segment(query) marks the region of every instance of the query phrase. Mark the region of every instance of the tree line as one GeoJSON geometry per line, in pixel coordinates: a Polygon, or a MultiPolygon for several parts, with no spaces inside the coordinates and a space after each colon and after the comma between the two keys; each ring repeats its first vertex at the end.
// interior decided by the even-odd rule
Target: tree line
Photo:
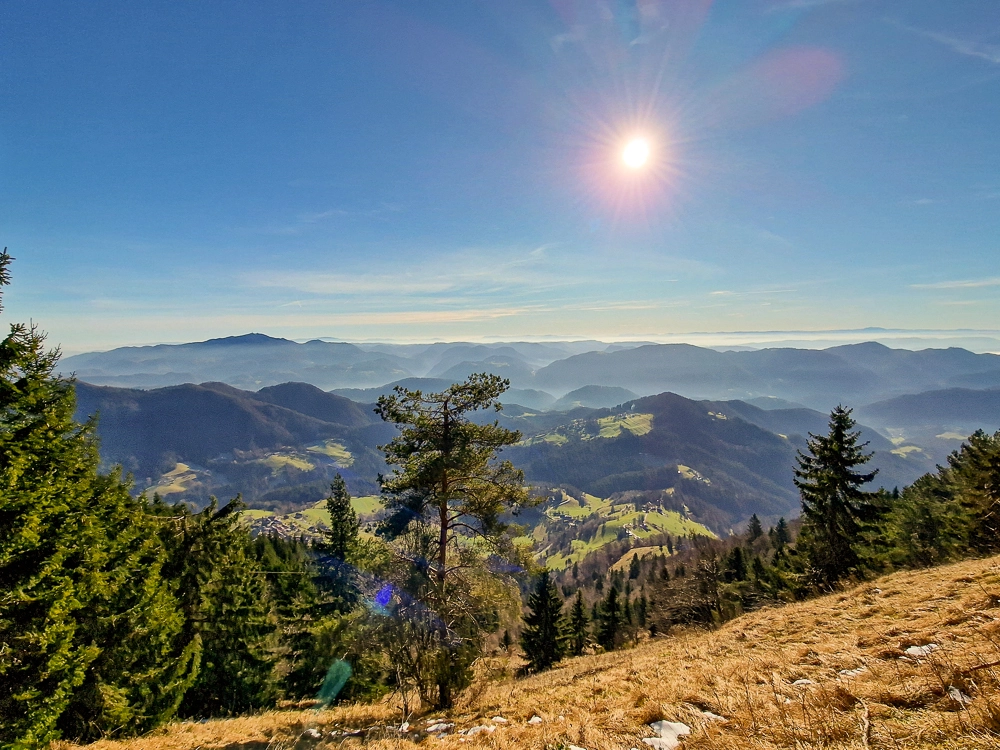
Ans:
{"type": "Polygon", "coordinates": [[[543,570],[529,598],[520,642],[530,671],[547,669],[564,656],[633,645],[643,633],[654,636],[676,626],[714,626],[759,607],[802,599],[832,590],[839,585],[905,568],[924,567],[972,556],[1000,553],[1000,433],[976,432],[936,470],[902,490],[866,490],[878,473],[865,468],[873,454],[866,453],[850,409],[839,406],[832,411],[826,435],[810,435],[806,453],[799,452],[795,480],[801,496],[801,517],[790,524],[782,518],[766,532],[755,514],[742,534],[719,540],[697,536],[637,549],[627,569],[580,577],[578,564],[556,575],[543,570]]]}

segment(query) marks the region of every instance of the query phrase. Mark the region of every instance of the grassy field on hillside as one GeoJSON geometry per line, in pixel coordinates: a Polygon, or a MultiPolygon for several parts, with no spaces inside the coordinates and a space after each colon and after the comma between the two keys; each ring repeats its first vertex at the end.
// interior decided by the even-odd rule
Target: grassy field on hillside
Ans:
{"type": "Polygon", "coordinates": [[[645,539],[656,534],[667,533],[677,536],[701,535],[715,537],[711,530],[676,511],[660,509],[649,511],[638,511],[629,503],[613,505],[610,501],[583,492],[583,502],[564,493],[561,502],[553,508],[549,508],[546,513],[553,522],[576,522],[596,514],[600,517],[603,523],[603,532],[587,540],[573,539],[568,550],[564,548],[556,550],[548,549],[550,531],[541,525],[535,528],[533,538],[537,545],[539,559],[552,570],[561,570],[581,560],[589,554],[618,539],[622,532],[635,539],[645,539]]]}
{"type": "Polygon", "coordinates": [[[349,467],[354,463],[354,458],[348,449],[341,443],[334,440],[327,440],[325,441],[308,447],[307,451],[324,455],[335,460],[336,464],[343,469],[349,467]]]}
{"type": "MultiPolygon", "coordinates": [[[[899,573],[811,601],[744,615],[713,632],[687,631],[645,642],[631,650],[568,660],[549,672],[516,681],[511,675],[517,663],[507,657],[482,660],[479,677],[451,713],[409,717],[412,727],[425,727],[428,720],[443,717],[458,731],[491,724],[496,730],[469,736],[452,735],[428,742],[441,749],[488,748],[495,750],[566,748],[571,744],[590,750],[643,749],[642,739],[653,736],[647,724],[664,719],[690,725],[684,749],[787,748],[985,750],[1000,747],[1000,557],[920,571],[899,573]],[[542,722],[527,723],[536,714],[542,722]]],[[[384,738],[401,719],[396,698],[373,705],[351,705],[330,710],[274,712],[254,717],[174,725],[132,742],[98,742],[91,750],[144,750],[361,747],[361,740],[330,735],[345,728],[367,729],[371,750],[417,748],[409,737],[384,738]],[[316,730],[321,739],[302,737],[305,730],[316,730]]]]}
{"type": "Polygon", "coordinates": [[[164,473],[156,483],[144,491],[150,498],[154,493],[164,497],[174,494],[185,492],[198,483],[198,472],[184,463],[177,463],[171,471],[164,473]]]}

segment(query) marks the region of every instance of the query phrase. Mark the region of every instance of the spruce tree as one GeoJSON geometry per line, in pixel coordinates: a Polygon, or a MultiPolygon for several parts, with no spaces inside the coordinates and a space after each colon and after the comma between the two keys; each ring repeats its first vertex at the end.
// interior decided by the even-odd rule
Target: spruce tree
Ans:
{"type": "Polygon", "coordinates": [[[791,535],[787,523],[783,517],[780,517],[777,526],[771,528],[769,535],[773,548],[777,551],[782,551],[788,544],[791,540],[791,535]]]}
{"type": "Polygon", "coordinates": [[[763,529],[759,518],[755,512],[748,521],[747,534],[748,540],[751,544],[763,536],[763,529]]]}
{"type": "Polygon", "coordinates": [[[358,549],[360,525],[344,480],[338,472],[331,484],[331,491],[326,500],[326,508],[329,514],[330,522],[322,541],[317,544],[320,566],[323,571],[322,581],[329,598],[329,611],[346,613],[356,606],[359,596],[357,577],[353,564],[358,549]]]}
{"type": "MultiPolygon", "coordinates": [[[[94,421],[83,425],[74,422],[75,396],[73,381],[55,375],[59,352],[45,349],[44,336],[33,327],[15,323],[0,344],[0,746],[39,747],[60,736],[84,740],[106,733],[143,731],[170,717],[195,670],[197,645],[185,639],[178,604],[162,574],[164,554],[156,538],[157,526],[141,500],[133,500],[120,474],[100,475],[94,421]]],[[[0,293],[9,280],[10,255],[0,252],[0,293]]]]}
{"type": "Polygon", "coordinates": [[[360,528],[357,515],[352,506],[351,499],[342,476],[338,473],[331,484],[331,493],[326,500],[326,508],[330,517],[330,522],[321,549],[339,561],[347,561],[356,545],[360,528]]]}
{"type": "Polygon", "coordinates": [[[622,623],[622,614],[619,599],[619,592],[613,584],[608,592],[607,596],[599,608],[597,638],[598,644],[608,651],[615,649],[619,645],[622,623]]]}
{"type": "Polygon", "coordinates": [[[856,424],[851,415],[851,410],[838,405],[830,414],[829,434],[820,436],[810,434],[807,454],[799,453],[794,481],[801,494],[803,525],[797,548],[805,556],[813,582],[823,587],[829,587],[860,567],[862,561],[858,548],[864,531],[878,520],[883,510],[877,493],[862,491],[861,487],[874,479],[877,471],[868,472],[856,471],[869,461],[873,454],[863,452],[867,443],[859,444],[860,433],[854,430],[856,424]]]}
{"type": "Polygon", "coordinates": [[[238,497],[220,509],[214,497],[202,512],[191,515],[183,505],[173,508],[173,522],[165,533],[165,541],[171,550],[170,574],[178,581],[188,632],[201,643],[201,663],[197,678],[185,695],[180,711],[184,716],[200,717],[236,714],[264,707],[274,698],[275,688],[273,668],[278,659],[278,629],[265,576],[254,558],[248,531],[239,518],[245,505],[238,497]]]}
{"type": "Polygon", "coordinates": [[[568,626],[568,641],[569,653],[575,656],[581,655],[586,647],[589,639],[588,618],[582,592],[578,590],[577,594],[570,612],[568,626]]]}
{"type": "Polygon", "coordinates": [[[536,672],[545,670],[561,659],[565,652],[563,639],[565,626],[561,612],[562,604],[558,591],[547,570],[543,570],[539,576],[534,590],[528,600],[529,613],[524,618],[525,625],[519,641],[529,663],[529,670],[536,672]]]}

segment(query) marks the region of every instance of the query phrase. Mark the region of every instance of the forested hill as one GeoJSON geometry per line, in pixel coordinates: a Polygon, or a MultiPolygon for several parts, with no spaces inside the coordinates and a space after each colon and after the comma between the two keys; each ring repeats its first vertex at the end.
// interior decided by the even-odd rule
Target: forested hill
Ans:
{"type": "MultiPolygon", "coordinates": [[[[104,465],[120,464],[136,477],[136,488],[202,506],[212,494],[223,498],[241,494],[251,507],[286,512],[308,508],[324,497],[335,473],[343,474],[355,495],[377,494],[376,475],[387,470],[377,447],[387,442],[395,432],[374,415],[371,404],[361,404],[304,383],[286,383],[252,392],[219,383],[189,384],[145,391],[95,386],[77,383],[78,419],[99,415],[98,428],[104,465]]],[[[670,393],[633,400],[612,409],[575,408],[565,412],[534,412],[512,404],[501,413],[482,416],[523,432],[523,442],[504,452],[537,488],[564,487],[605,499],[631,492],[651,493],[673,510],[689,510],[695,519],[721,532],[755,514],[768,519],[794,514],[798,500],[790,478],[796,451],[805,448],[806,434],[824,432],[827,415],[807,409],[764,410],[739,401],[698,402],[670,393]]],[[[863,427],[863,436],[875,451],[880,483],[890,488],[908,483],[932,466],[921,453],[893,454],[894,446],[875,431],[863,427]]]]}

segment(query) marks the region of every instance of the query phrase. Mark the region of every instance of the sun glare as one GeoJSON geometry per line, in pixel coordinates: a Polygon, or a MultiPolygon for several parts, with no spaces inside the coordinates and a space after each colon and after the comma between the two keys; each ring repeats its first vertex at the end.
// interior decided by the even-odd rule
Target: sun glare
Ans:
{"type": "Polygon", "coordinates": [[[635,138],[626,145],[622,153],[622,159],[625,165],[631,169],[637,170],[645,166],[649,160],[650,152],[650,146],[648,141],[643,138],[635,138]]]}

